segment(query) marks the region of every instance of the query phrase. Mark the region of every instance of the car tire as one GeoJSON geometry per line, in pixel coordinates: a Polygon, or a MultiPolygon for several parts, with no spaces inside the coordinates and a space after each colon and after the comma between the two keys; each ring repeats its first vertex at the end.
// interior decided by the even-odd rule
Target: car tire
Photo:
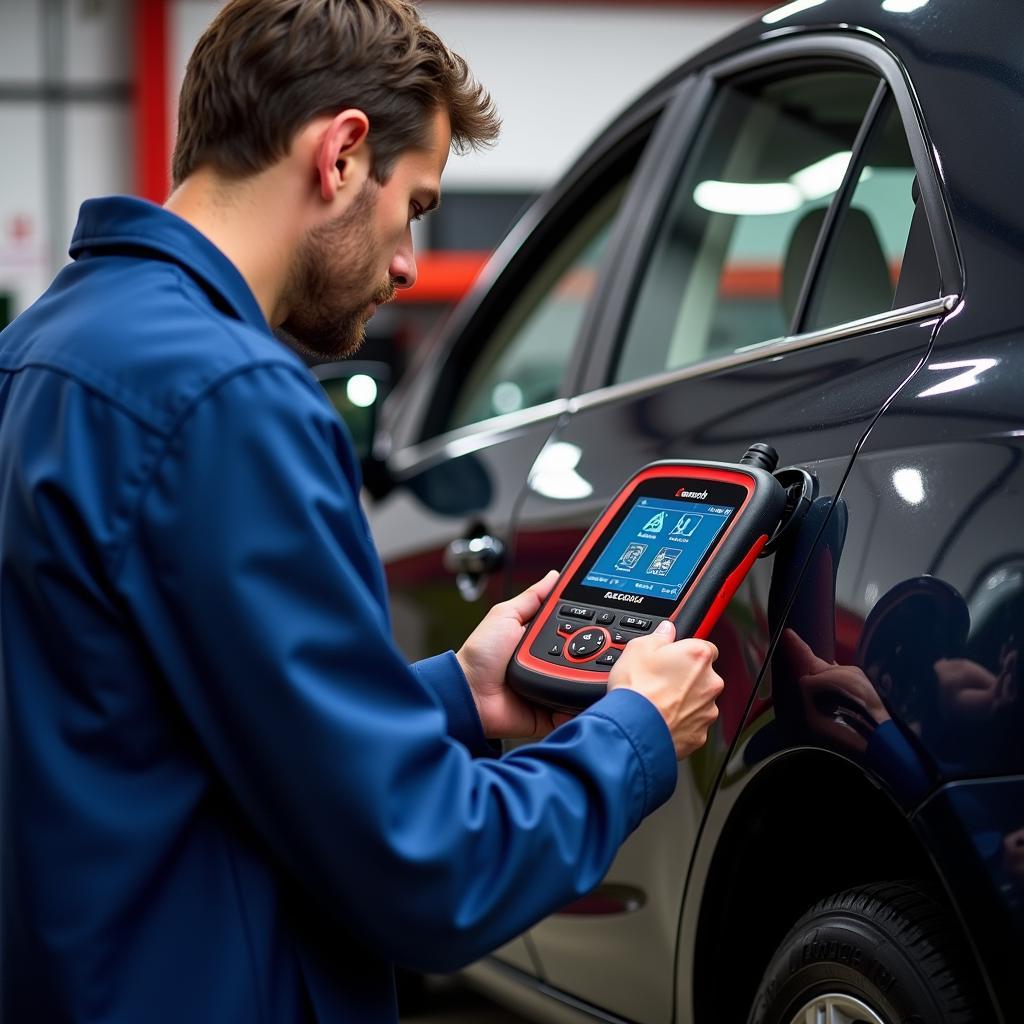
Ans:
{"type": "Polygon", "coordinates": [[[979,1024],[988,1017],[974,981],[974,971],[950,911],[923,886],[910,882],[885,882],[850,889],[818,902],[796,923],[776,951],[764,974],[747,1024],[805,1024],[812,1021],[848,1021],[869,1024],[903,1024],[910,1021],[932,1024],[979,1024]]]}

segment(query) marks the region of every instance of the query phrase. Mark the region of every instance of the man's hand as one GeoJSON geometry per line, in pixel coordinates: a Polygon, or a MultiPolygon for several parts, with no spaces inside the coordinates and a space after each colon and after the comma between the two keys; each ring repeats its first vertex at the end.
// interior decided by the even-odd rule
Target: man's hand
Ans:
{"type": "Polygon", "coordinates": [[[469,684],[486,736],[493,739],[508,738],[535,738],[544,736],[572,716],[543,709],[524,700],[508,687],[505,680],[508,664],[530,620],[537,612],[557,580],[558,573],[553,570],[518,596],[493,606],[456,655],[469,684]]]}
{"type": "Polygon", "coordinates": [[[698,639],[675,640],[675,627],[666,620],[650,635],[631,639],[609,674],[608,691],[620,688],[633,689],[651,701],[662,715],[671,733],[677,758],[682,759],[704,745],[710,728],[719,715],[716,700],[724,688],[724,682],[711,666],[719,653],[714,644],[698,639]]]}

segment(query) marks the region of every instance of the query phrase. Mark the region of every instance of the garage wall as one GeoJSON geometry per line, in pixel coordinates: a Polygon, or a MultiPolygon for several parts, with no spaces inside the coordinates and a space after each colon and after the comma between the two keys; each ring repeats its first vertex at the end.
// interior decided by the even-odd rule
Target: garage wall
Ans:
{"type": "Polygon", "coordinates": [[[130,144],[131,104],[128,41],[130,0],[0,0],[0,136],[3,158],[0,162],[0,325],[31,302],[67,258],[67,247],[81,201],[91,195],[131,190],[130,144]]]}
{"type": "MultiPolygon", "coordinates": [[[[494,96],[504,120],[504,132],[498,147],[491,152],[452,159],[446,172],[446,188],[533,193],[551,183],[611,117],[644,88],[687,57],[770,5],[721,3],[667,5],[552,3],[461,3],[425,0],[420,5],[427,21],[447,43],[467,58],[476,75],[494,96]]],[[[176,99],[187,56],[204,28],[222,4],[217,0],[173,0],[171,27],[172,64],[175,77],[170,95],[176,99]]]]}

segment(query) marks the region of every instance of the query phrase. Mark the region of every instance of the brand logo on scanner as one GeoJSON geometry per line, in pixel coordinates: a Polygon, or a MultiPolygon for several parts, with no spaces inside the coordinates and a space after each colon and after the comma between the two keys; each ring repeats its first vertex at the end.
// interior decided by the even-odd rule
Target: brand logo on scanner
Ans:
{"type": "Polygon", "coordinates": [[[681,489],[676,492],[676,498],[688,498],[702,500],[707,499],[708,493],[706,490],[698,492],[699,491],[688,491],[684,489],[681,489]]]}
{"type": "Polygon", "coordinates": [[[644,596],[621,594],[609,591],[605,593],[604,598],[628,602],[630,603],[639,604],[645,600],[644,596]]]}

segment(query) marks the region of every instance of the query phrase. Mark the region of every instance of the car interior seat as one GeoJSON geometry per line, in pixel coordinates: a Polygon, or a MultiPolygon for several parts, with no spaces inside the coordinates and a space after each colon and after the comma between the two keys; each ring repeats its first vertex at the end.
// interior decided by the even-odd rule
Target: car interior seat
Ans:
{"type": "MultiPolygon", "coordinates": [[[[797,325],[797,330],[808,331],[844,323],[889,310],[892,306],[894,290],[887,261],[876,231],[868,214],[863,210],[851,207],[845,212],[829,244],[802,325],[797,325]]],[[[805,275],[826,215],[826,208],[816,208],[807,212],[796,224],[789,241],[783,265],[782,302],[788,320],[792,323],[805,275]]]]}

